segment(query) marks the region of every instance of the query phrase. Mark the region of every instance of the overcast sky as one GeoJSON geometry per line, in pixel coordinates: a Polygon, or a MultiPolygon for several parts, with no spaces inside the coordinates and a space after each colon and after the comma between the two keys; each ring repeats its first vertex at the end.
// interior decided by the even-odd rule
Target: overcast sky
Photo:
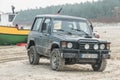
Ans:
{"type": "MultiPolygon", "coordinates": [[[[53,5],[59,5],[69,3],[71,4],[76,3],[84,2],[89,1],[94,1],[92,0],[0,0],[0,12],[11,12],[11,5],[14,5],[16,7],[15,10],[16,11],[28,9],[34,8],[39,7],[37,8],[41,7],[45,7],[53,5]]],[[[95,1],[97,0],[93,0],[95,1]]]]}

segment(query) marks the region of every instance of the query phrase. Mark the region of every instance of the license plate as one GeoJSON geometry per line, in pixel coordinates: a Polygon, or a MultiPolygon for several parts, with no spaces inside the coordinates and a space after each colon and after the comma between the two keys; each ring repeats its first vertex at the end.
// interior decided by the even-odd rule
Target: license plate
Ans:
{"type": "Polygon", "coordinates": [[[96,54],[81,54],[81,58],[98,58],[98,55],[96,54]]]}

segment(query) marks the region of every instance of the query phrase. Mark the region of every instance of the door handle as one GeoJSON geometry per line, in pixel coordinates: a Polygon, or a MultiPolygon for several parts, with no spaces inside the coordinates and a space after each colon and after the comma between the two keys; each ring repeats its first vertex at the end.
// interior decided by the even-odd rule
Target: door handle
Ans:
{"type": "Polygon", "coordinates": [[[43,35],[47,36],[50,35],[46,33],[43,35]]]}

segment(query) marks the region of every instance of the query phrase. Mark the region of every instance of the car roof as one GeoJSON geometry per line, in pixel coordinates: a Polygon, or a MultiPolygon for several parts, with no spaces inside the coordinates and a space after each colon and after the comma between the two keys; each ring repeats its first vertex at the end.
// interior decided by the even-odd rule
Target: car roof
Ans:
{"type": "Polygon", "coordinates": [[[61,18],[66,19],[70,19],[83,20],[87,20],[87,19],[79,17],[70,16],[66,15],[62,15],[56,14],[57,15],[49,14],[46,14],[42,15],[38,15],[35,17],[47,17],[54,18],[58,18],[63,19],[61,18]]]}

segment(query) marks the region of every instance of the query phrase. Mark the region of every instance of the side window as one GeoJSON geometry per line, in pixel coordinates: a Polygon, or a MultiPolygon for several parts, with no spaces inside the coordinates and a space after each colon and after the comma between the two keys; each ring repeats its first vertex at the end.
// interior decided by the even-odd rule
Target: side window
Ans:
{"type": "Polygon", "coordinates": [[[50,26],[50,19],[45,19],[45,20],[42,26],[41,32],[46,33],[48,33],[48,30],[50,26]]]}
{"type": "Polygon", "coordinates": [[[16,15],[9,15],[9,22],[12,22],[15,16],[16,15]]]}
{"type": "Polygon", "coordinates": [[[42,22],[42,18],[37,18],[35,21],[34,26],[33,24],[32,30],[37,31],[38,31],[40,27],[42,22]]]}

